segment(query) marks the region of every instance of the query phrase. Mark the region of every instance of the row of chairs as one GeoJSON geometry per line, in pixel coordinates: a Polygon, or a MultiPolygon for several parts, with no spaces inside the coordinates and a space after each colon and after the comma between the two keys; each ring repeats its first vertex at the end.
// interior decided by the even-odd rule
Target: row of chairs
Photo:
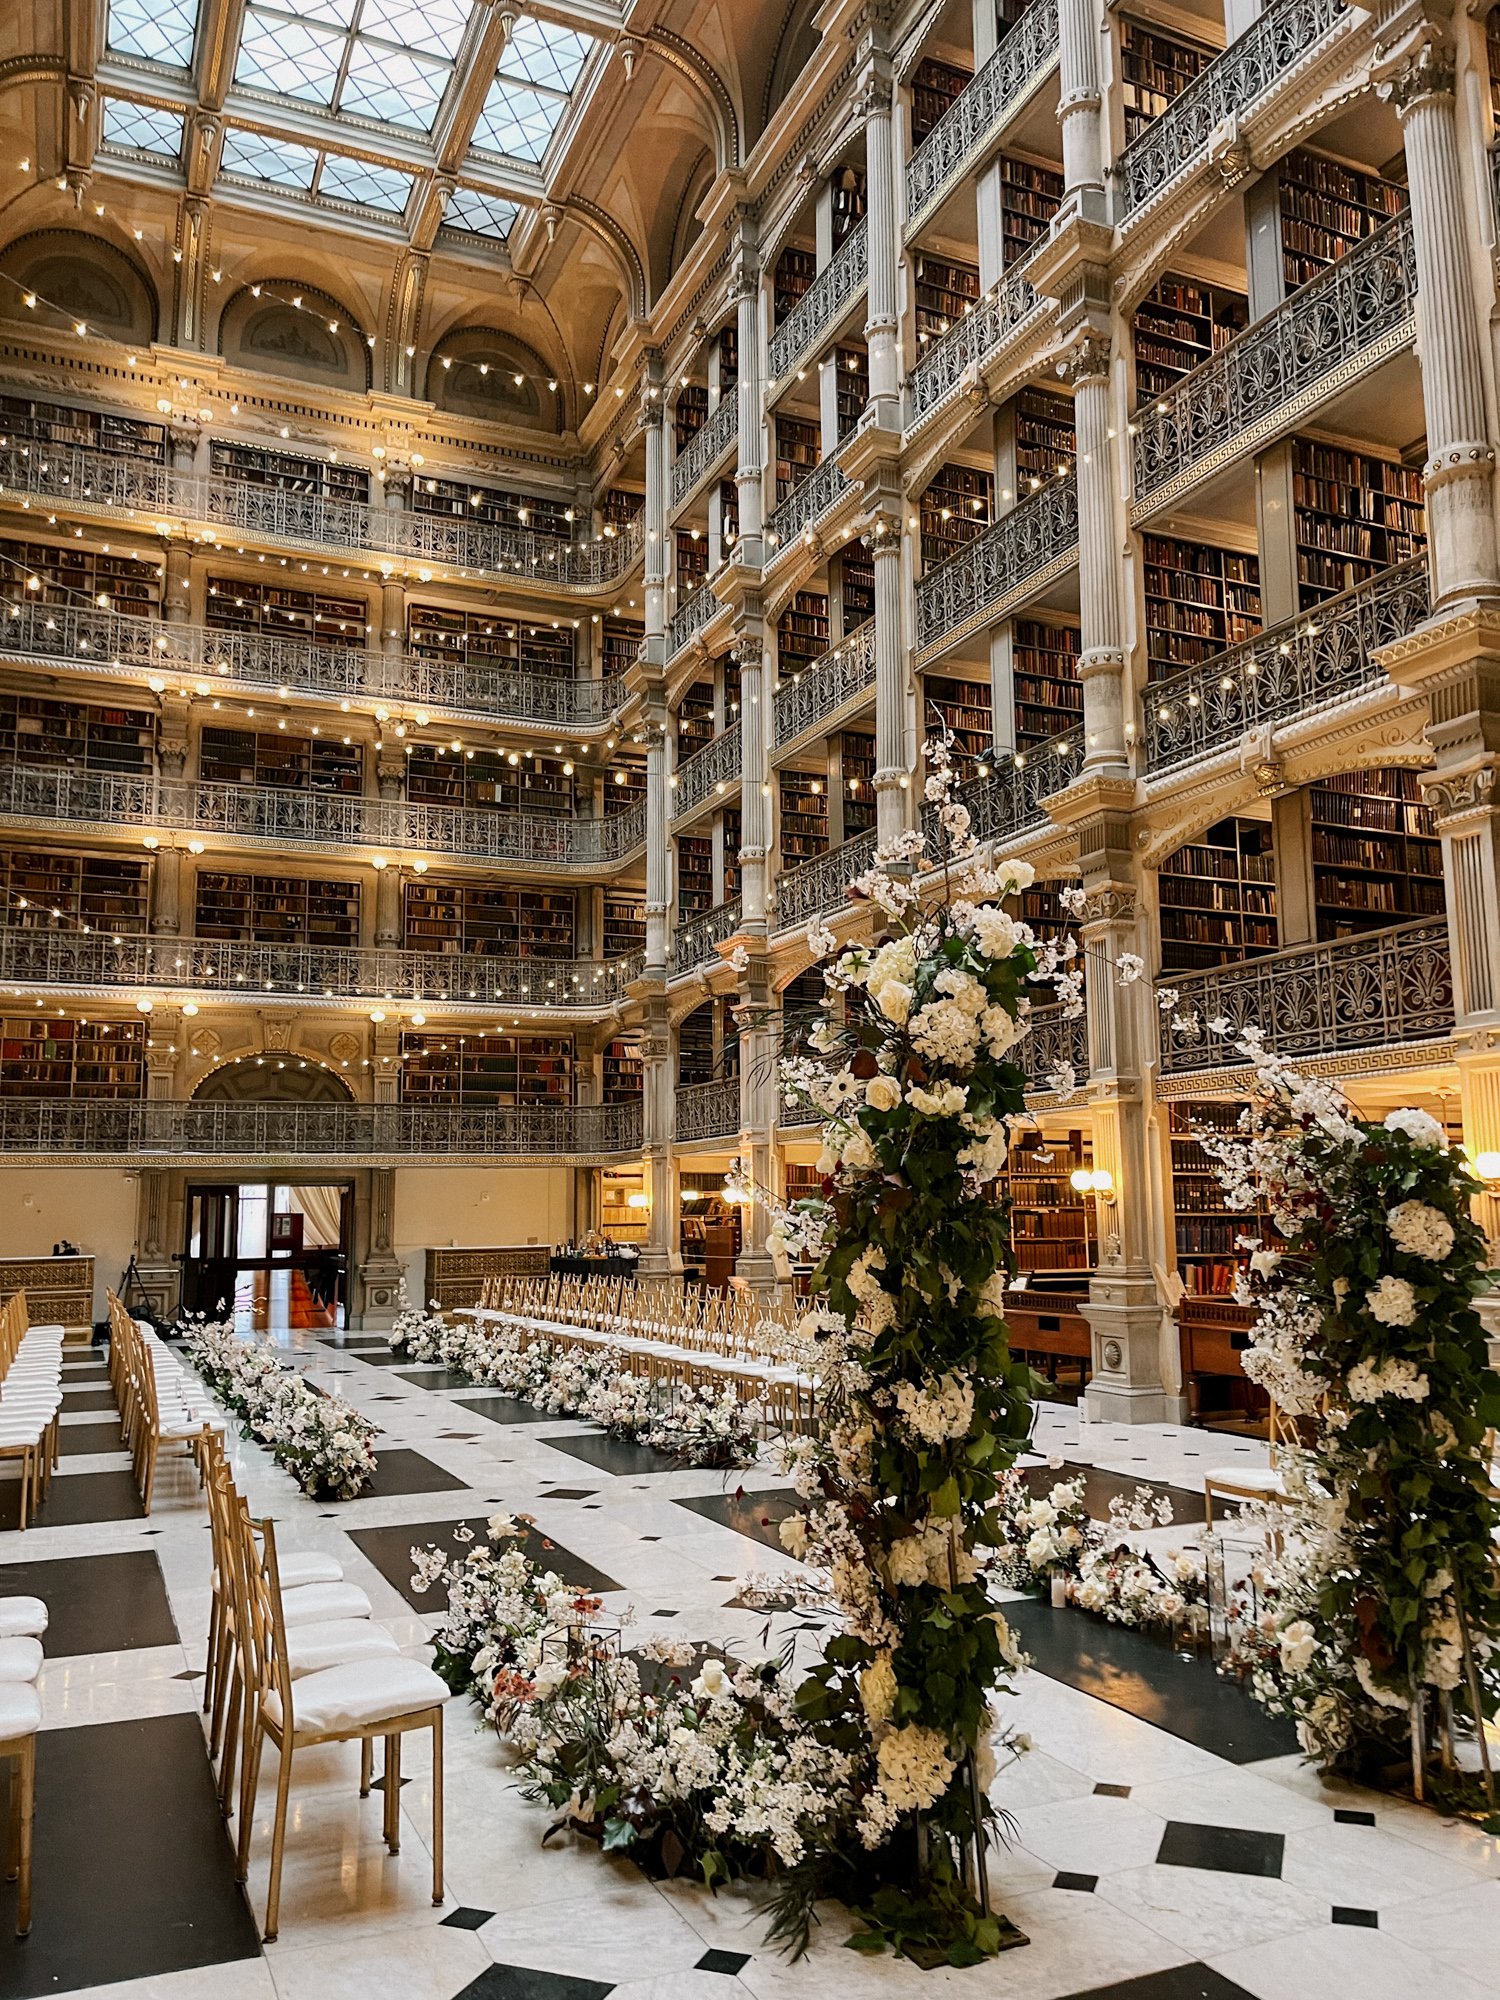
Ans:
{"type": "Polygon", "coordinates": [[[41,1721],[41,1702],[36,1684],[44,1658],[41,1640],[48,1626],[48,1610],[42,1599],[27,1595],[0,1596],[0,1760],[11,1766],[11,1807],[6,1879],[18,1881],[16,1936],[25,1937],[31,1928],[33,1828],[35,1799],[35,1744],[41,1721]]]}
{"type": "Polygon", "coordinates": [[[630,1278],[554,1274],[549,1276],[499,1275],[487,1279],[477,1305],[486,1310],[511,1310],[618,1333],[647,1335],[669,1333],[679,1342],[709,1352],[758,1356],[781,1353],[798,1314],[796,1301],[765,1302],[746,1290],[685,1289],[678,1278],[630,1278]]]}
{"type": "Polygon", "coordinates": [[[209,1433],[202,1447],[212,1526],[213,1564],[205,1706],[210,1712],[210,1754],[217,1758],[220,1806],[228,1819],[238,1812],[237,1877],[248,1880],[255,1809],[264,1752],[268,1743],[279,1758],[264,1936],[268,1942],[276,1938],[294,1752],[318,1745],[357,1740],[361,1744],[360,1798],[372,1790],[374,1739],[384,1739],[384,1838],[391,1854],[399,1853],[402,1737],[429,1728],[432,1735],[432,1902],[443,1900],[443,1710],[451,1691],[431,1668],[402,1654],[394,1636],[374,1619],[369,1597],[346,1579],[336,1558],[316,1551],[279,1553],[271,1520],[256,1521],[235,1482],[219,1434],[209,1433]]]}
{"type": "Polygon", "coordinates": [[[121,1414],[123,1439],[132,1456],[133,1470],[147,1516],[151,1511],[159,1456],[163,1445],[185,1444],[203,1477],[205,1443],[211,1435],[223,1436],[227,1422],[215,1408],[200,1378],[185,1367],[150,1327],[136,1320],[113,1292],[106,1293],[111,1333],[109,1356],[110,1379],[121,1414]]]}
{"type": "Polygon", "coordinates": [[[30,1327],[26,1295],[23,1289],[12,1295],[0,1313],[0,1458],[20,1461],[19,1528],[25,1530],[50,1482],[58,1458],[64,1328],[57,1325],[30,1327]]]}

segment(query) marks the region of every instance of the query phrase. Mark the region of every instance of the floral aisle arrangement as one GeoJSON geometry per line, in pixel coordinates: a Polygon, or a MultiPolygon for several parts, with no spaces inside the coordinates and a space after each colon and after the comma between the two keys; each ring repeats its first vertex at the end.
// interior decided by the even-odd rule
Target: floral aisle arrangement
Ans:
{"type": "Polygon", "coordinates": [[[695,1467],[729,1468],[753,1463],[756,1452],[755,1410],[742,1402],[732,1389],[716,1390],[709,1385],[689,1385],[678,1390],[674,1403],[654,1420],[645,1433],[645,1441],[651,1448],[674,1456],[695,1467]]]}
{"type": "Polygon", "coordinates": [[[373,1442],[380,1428],[339,1397],[322,1394],[284,1363],[271,1343],[239,1341],[231,1323],[192,1319],[173,1329],[174,1336],[185,1340],[190,1358],[220,1401],[241,1418],[244,1432],[269,1448],[276,1461],[314,1498],[353,1499],[361,1493],[377,1468],[373,1442]]]}
{"type": "Polygon", "coordinates": [[[1478,1183],[1435,1119],[1419,1109],[1394,1110],[1381,1124],[1359,1118],[1334,1086],[1302,1076],[1267,1053],[1255,1032],[1238,1044],[1257,1069],[1257,1097],[1234,1134],[1205,1134],[1234,1208],[1264,1204],[1286,1247],[1281,1252],[1252,1245],[1244,1293],[1260,1307],[1244,1369],[1301,1428],[1305,1443],[1279,1460],[1293,1510],[1284,1556],[1272,1565],[1273,1629],[1250,1685],[1269,1707],[1294,1717],[1304,1750],[1326,1767],[1372,1775],[1409,1757],[1415,1793],[1422,1795],[1435,1739],[1446,1739],[1458,1709],[1475,1732],[1500,1699],[1500,1586],[1493,1557],[1500,1512],[1489,1475],[1486,1431],[1500,1421],[1500,1378],[1488,1368],[1485,1337],[1471,1300],[1488,1285],[1486,1244],[1469,1211],[1478,1183]]]}
{"type": "Polygon", "coordinates": [[[404,1277],[398,1287],[398,1309],[389,1334],[389,1344],[393,1352],[403,1352],[414,1361],[440,1360],[444,1338],[448,1330],[440,1302],[431,1299],[427,1312],[408,1304],[404,1277]]]}
{"type": "Polygon", "coordinates": [[[1208,1587],[1202,1541],[1158,1553],[1137,1547],[1130,1538],[1141,1531],[1170,1525],[1173,1519],[1171,1500],[1144,1487],[1111,1499],[1107,1521],[1092,1520],[1085,1508],[1082,1476],[1056,1482],[1045,1495],[1033,1495],[1020,1475],[1011,1473],[1003,1483],[997,1501],[999,1535],[991,1572],[1001,1585],[1016,1590],[1042,1590],[1060,1579],[1068,1602],[1117,1624],[1167,1631],[1177,1637],[1200,1638],[1208,1630],[1208,1587]]]}

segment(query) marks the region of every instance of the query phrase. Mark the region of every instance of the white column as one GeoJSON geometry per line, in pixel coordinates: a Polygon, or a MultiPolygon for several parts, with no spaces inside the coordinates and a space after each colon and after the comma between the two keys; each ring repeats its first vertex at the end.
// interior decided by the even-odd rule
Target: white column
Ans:
{"type": "Polygon", "coordinates": [[[669,478],[667,425],[658,358],[653,358],[641,407],[645,437],[645,480],[644,625],[648,657],[655,666],[664,664],[667,586],[669,571],[669,540],[667,529],[669,478]]]}
{"type": "Polygon", "coordinates": [[[1082,190],[1103,200],[1103,155],[1099,69],[1100,22],[1094,0],[1059,0],[1058,15],[1060,96],[1057,116],[1061,130],[1065,189],[1067,195],[1082,190]]]}
{"type": "Polygon", "coordinates": [[[899,513],[893,510],[873,516],[865,531],[873,551],[874,585],[874,636],[876,667],[876,769],[874,775],[878,839],[882,845],[894,839],[907,825],[909,812],[910,758],[907,727],[906,654],[903,632],[902,526],[899,513]]]}
{"type": "Polygon", "coordinates": [[[761,274],[754,217],[742,211],[736,273],[739,422],[739,434],[736,475],[739,521],[738,559],[752,568],[761,567],[764,517],[764,438],[761,274]]]}
{"type": "Polygon", "coordinates": [[[740,713],[742,778],[741,802],[740,892],[742,901],[742,928],[751,935],[766,936],[769,926],[770,821],[768,739],[769,696],[763,636],[758,632],[737,638],[734,649],[741,676],[740,713]]]}
{"type": "Polygon", "coordinates": [[[1115,512],[1113,442],[1110,436],[1109,342],[1103,336],[1087,331],[1058,365],[1073,383],[1077,455],[1075,470],[1078,490],[1080,622],[1082,649],[1079,669],[1084,691],[1085,767],[1118,766],[1125,762],[1124,666],[1119,605],[1120,575],[1115,512]]]}
{"type": "Polygon", "coordinates": [[[892,108],[893,92],[889,70],[883,65],[867,77],[862,102],[866,134],[867,192],[866,228],[868,261],[866,337],[868,346],[870,403],[877,413],[873,420],[885,428],[900,429],[898,336],[899,332],[898,261],[899,241],[896,200],[896,169],[892,108]]]}

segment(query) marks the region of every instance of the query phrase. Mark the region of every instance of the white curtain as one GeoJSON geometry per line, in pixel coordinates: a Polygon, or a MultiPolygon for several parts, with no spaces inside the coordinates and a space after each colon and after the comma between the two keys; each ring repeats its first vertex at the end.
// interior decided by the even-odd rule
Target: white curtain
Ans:
{"type": "Polygon", "coordinates": [[[289,1211],[305,1216],[304,1249],[336,1248],[340,1241],[343,1190],[336,1186],[307,1186],[288,1188],[289,1211]]]}

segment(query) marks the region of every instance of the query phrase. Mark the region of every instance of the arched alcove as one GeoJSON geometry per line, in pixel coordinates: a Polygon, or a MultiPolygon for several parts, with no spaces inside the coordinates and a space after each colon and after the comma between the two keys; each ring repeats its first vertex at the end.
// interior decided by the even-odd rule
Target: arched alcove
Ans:
{"type": "Polygon", "coordinates": [[[225,359],[258,372],[314,382],[324,387],[364,392],[371,384],[370,352],[364,333],[341,302],[322,290],[289,280],[268,281],[241,290],[230,300],[220,321],[219,350],[225,359]]]}
{"type": "Polygon", "coordinates": [[[565,429],[565,406],[560,380],[552,366],[518,336],[487,327],[470,327],[451,332],[438,343],[429,362],[426,395],[440,410],[555,434],[565,429]]]}
{"type": "Polygon", "coordinates": [[[337,1072],[311,1059],[266,1055],[233,1059],[210,1072],[193,1092],[194,1101],[252,1103],[348,1103],[354,1095],[337,1072]]]}
{"type": "MultiPolygon", "coordinates": [[[[39,231],[14,240],[0,255],[0,274],[14,282],[0,286],[0,303],[6,317],[36,318],[21,302],[28,291],[88,326],[90,332],[147,345],[158,336],[158,302],[150,277],[123,252],[104,240],[75,231],[54,229],[39,231]]],[[[37,324],[56,324],[56,314],[44,314],[37,324]]]]}

